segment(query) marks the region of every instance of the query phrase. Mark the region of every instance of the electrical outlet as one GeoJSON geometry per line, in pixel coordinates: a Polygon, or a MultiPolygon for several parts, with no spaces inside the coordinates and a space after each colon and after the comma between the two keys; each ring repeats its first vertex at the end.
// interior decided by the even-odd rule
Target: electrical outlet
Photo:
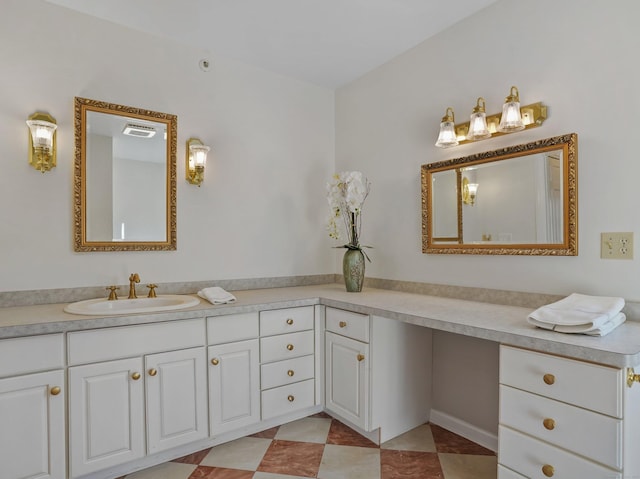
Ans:
{"type": "Polygon", "coordinates": [[[606,259],[633,259],[633,232],[616,232],[612,233],[601,233],[601,258],[606,259]]]}

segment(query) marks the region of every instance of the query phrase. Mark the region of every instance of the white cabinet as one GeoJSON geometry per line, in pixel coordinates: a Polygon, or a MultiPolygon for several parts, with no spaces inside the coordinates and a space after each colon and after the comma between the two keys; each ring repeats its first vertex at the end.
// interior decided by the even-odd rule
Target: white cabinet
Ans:
{"type": "Polygon", "coordinates": [[[500,377],[499,478],[510,478],[515,473],[525,477],[603,477],[612,478],[633,477],[639,474],[637,454],[633,449],[638,439],[638,427],[634,424],[640,408],[640,387],[626,385],[626,372],[622,369],[502,345],[500,349],[500,377]]]}
{"type": "Polygon", "coordinates": [[[62,479],[66,478],[65,393],[65,383],[63,367],[63,340],[61,334],[34,337],[0,340],[0,474],[3,479],[62,479]],[[53,370],[35,373],[47,369],[53,370]]]}
{"type": "Polygon", "coordinates": [[[69,408],[71,412],[69,421],[70,475],[76,477],[112,467],[161,451],[206,438],[208,431],[205,355],[205,329],[203,320],[184,320],[172,322],[69,333],[69,408]],[[166,352],[172,344],[184,348],[166,352]]]}
{"type": "Polygon", "coordinates": [[[376,316],[371,316],[333,308],[327,307],[325,317],[325,407],[332,414],[365,432],[378,433],[374,438],[384,442],[426,422],[429,418],[431,399],[431,362],[432,338],[430,329],[376,316]]]}

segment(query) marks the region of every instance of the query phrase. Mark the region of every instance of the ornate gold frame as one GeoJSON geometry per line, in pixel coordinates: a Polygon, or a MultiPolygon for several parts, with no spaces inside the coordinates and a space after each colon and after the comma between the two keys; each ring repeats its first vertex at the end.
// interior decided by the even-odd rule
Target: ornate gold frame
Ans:
{"type": "Polygon", "coordinates": [[[75,158],[74,169],[74,250],[78,252],[113,251],[168,251],[177,249],[177,215],[176,168],[177,146],[177,116],[170,114],[83,98],[76,97],[74,101],[75,158]],[[167,150],[166,241],[134,242],[86,241],[86,185],[83,173],[86,168],[86,153],[84,147],[86,143],[86,115],[88,111],[99,112],[141,119],[145,119],[165,124],[167,128],[167,150]]]}
{"type": "MultiPolygon", "coordinates": [[[[518,255],[572,256],[578,255],[578,250],[577,159],[577,133],[571,133],[529,143],[438,162],[421,166],[422,214],[422,252],[433,254],[475,254],[518,255]],[[460,167],[509,159],[534,153],[538,153],[558,149],[563,149],[563,242],[548,244],[504,244],[484,245],[454,243],[448,244],[437,244],[432,241],[432,200],[430,192],[431,175],[439,171],[457,169],[457,185],[460,192],[461,182],[460,167]]],[[[458,194],[458,238],[435,238],[441,241],[460,241],[462,229],[462,215],[461,198],[458,194]]]]}

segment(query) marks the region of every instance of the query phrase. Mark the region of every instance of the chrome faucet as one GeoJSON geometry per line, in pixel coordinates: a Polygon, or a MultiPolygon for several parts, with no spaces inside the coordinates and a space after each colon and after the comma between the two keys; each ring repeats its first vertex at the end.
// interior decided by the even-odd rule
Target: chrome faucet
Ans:
{"type": "Polygon", "coordinates": [[[135,286],[135,283],[139,283],[140,282],[140,278],[138,274],[139,273],[132,273],[129,278],[130,285],[128,299],[133,299],[137,298],[135,286]]]}

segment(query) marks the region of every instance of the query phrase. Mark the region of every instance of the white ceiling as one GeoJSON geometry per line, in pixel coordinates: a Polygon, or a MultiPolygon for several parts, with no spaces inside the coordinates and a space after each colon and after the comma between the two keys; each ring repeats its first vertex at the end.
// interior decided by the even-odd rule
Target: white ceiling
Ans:
{"type": "Polygon", "coordinates": [[[215,62],[216,53],[281,74],[331,88],[335,88],[351,81],[461,20],[498,0],[108,0],[46,0],[53,3],[145,32],[170,38],[211,52],[210,61],[215,62]]]}

